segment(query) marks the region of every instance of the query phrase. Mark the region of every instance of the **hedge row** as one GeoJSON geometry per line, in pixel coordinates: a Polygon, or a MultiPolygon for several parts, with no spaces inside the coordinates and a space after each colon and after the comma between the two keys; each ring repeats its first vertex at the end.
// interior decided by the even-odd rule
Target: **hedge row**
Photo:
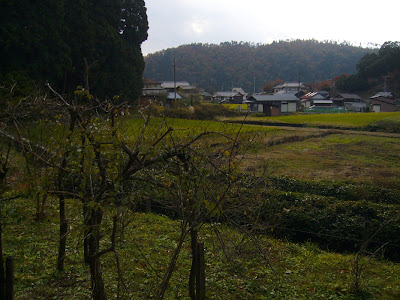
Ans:
{"type": "Polygon", "coordinates": [[[368,252],[391,260],[400,261],[400,229],[399,206],[395,205],[374,203],[365,200],[353,201],[344,201],[331,197],[273,190],[267,190],[262,193],[262,201],[259,207],[259,219],[268,231],[272,231],[279,237],[287,238],[296,242],[311,241],[317,243],[323,248],[343,252],[347,251],[356,252],[360,250],[362,245],[366,243],[368,252]]]}
{"type": "Polygon", "coordinates": [[[354,201],[364,200],[376,203],[396,204],[400,204],[400,189],[392,189],[374,185],[367,183],[360,183],[360,184],[340,182],[314,181],[310,181],[298,180],[283,176],[281,177],[275,177],[269,178],[267,182],[268,186],[279,190],[311,194],[325,196],[334,197],[341,200],[354,201]]]}
{"type": "Polygon", "coordinates": [[[189,119],[206,120],[213,120],[217,118],[215,117],[222,116],[234,116],[238,115],[238,112],[230,110],[221,105],[196,105],[190,108],[186,107],[174,108],[165,108],[164,111],[165,116],[173,118],[189,119]]]}

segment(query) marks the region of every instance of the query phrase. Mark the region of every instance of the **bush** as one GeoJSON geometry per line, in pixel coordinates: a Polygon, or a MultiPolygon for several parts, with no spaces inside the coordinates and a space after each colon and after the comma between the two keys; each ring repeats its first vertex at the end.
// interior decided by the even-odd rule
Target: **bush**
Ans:
{"type": "Polygon", "coordinates": [[[233,116],[238,115],[238,112],[232,111],[226,108],[221,105],[196,105],[193,107],[165,108],[164,112],[167,117],[176,118],[188,119],[209,120],[213,120],[220,116],[233,116]]]}
{"type": "Polygon", "coordinates": [[[310,241],[318,244],[324,248],[336,251],[358,251],[363,243],[371,239],[367,246],[367,250],[372,253],[380,249],[379,253],[389,259],[400,261],[399,247],[400,243],[400,220],[397,213],[398,206],[372,203],[367,201],[342,201],[333,197],[271,190],[266,190],[263,194],[263,202],[260,213],[262,221],[266,224],[275,224],[274,232],[278,237],[285,238],[298,242],[310,241]]]}
{"type": "Polygon", "coordinates": [[[400,189],[391,189],[366,183],[358,184],[342,182],[311,181],[298,180],[283,176],[280,177],[272,177],[268,179],[269,186],[280,190],[318,195],[329,197],[334,197],[341,200],[354,201],[365,200],[377,203],[396,204],[400,204],[400,189]]]}
{"type": "Polygon", "coordinates": [[[393,119],[389,118],[391,119],[384,119],[376,121],[372,124],[368,126],[368,129],[372,131],[379,131],[395,133],[400,133],[400,119],[393,119]]]}

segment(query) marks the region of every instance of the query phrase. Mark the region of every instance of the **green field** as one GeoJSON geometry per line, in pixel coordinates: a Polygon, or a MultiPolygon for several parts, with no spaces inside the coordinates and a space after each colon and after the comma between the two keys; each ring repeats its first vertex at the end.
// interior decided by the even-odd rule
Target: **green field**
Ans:
{"type": "MultiPolygon", "coordinates": [[[[313,125],[364,129],[383,120],[399,120],[400,114],[369,114],[321,115],[300,115],[271,118],[247,118],[265,122],[264,126],[222,122],[151,117],[146,130],[145,144],[149,147],[149,153],[158,149],[157,141],[169,131],[163,142],[163,147],[188,141],[205,131],[210,133],[195,143],[194,148],[219,155],[221,149],[229,154],[231,140],[237,140],[238,156],[236,160],[240,173],[257,180],[250,184],[245,180],[240,182],[241,196],[233,194],[230,200],[236,205],[228,211],[229,219],[217,218],[212,222],[204,224],[198,238],[205,243],[207,299],[400,299],[400,266],[396,260],[398,251],[370,256],[377,248],[373,244],[363,256],[355,256],[369,223],[382,234],[381,244],[390,241],[397,248],[399,223],[397,211],[400,205],[400,139],[397,133],[319,129],[313,125]],[[308,124],[314,126],[302,128],[267,126],[269,121],[308,124]],[[254,217],[258,221],[249,227],[237,225],[254,217]],[[348,233],[356,243],[354,247],[345,240],[348,233]],[[326,236],[318,236],[322,231],[326,236]]],[[[21,191],[24,197],[1,203],[3,228],[3,244],[5,255],[12,255],[15,259],[16,299],[91,299],[91,284],[87,266],[82,262],[83,252],[82,202],[71,199],[67,200],[67,216],[69,223],[66,264],[65,272],[55,272],[58,238],[58,200],[50,196],[46,204],[46,219],[39,221],[35,220],[36,204],[34,194],[27,191],[28,183],[21,182],[24,160],[17,152],[12,152],[9,183],[15,189],[3,194],[5,198],[21,191]]],[[[168,209],[164,214],[141,213],[133,209],[122,214],[128,225],[118,238],[117,253],[122,272],[118,275],[115,255],[110,253],[101,258],[106,291],[111,298],[128,299],[153,299],[179,238],[180,222],[168,217],[168,209]]],[[[170,282],[165,299],[189,299],[187,285],[191,259],[189,238],[187,239],[170,282]]],[[[144,122],[140,116],[127,116],[118,126],[122,137],[132,144],[140,137],[144,122]]],[[[103,238],[100,245],[104,249],[110,245],[112,215],[119,209],[111,205],[104,207],[103,238]]],[[[61,139],[65,133],[60,125],[56,130],[46,127],[35,129],[33,136],[49,142],[55,137],[61,139]]],[[[156,186],[144,191],[143,195],[151,197],[155,208],[163,204],[168,195],[156,192],[156,186]]],[[[104,128],[99,118],[93,125],[101,132],[104,128]]],[[[218,188],[218,184],[210,185],[206,189],[218,188]]]]}
{"type": "MultiPolygon", "coordinates": [[[[324,126],[345,127],[349,127],[357,129],[361,129],[373,124],[378,121],[387,120],[393,120],[399,123],[400,121],[400,112],[396,112],[392,113],[355,113],[333,114],[295,114],[287,116],[265,117],[252,117],[251,115],[245,120],[269,123],[279,122],[293,124],[305,124],[311,126],[324,126]]],[[[241,120],[239,117],[226,119],[227,120],[241,120]]]]}
{"type": "Polygon", "coordinates": [[[351,134],[333,134],[328,136],[308,139],[300,142],[288,143],[271,147],[260,147],[259,151],[248,155],[244,164],[244,168],[250,171],[257,169],[267,168],[269,174],[278,175],[287,175],[296,178],[311,180],[349,180],[357,182],[376,182],[389,184],[398,182],[400,177],[400,138],[381,137],[351,134]]]}
{"type": "MultiPolygon", "coordinates": [[[[353,280],[354,256],[337,254],[321,251],[317,246],[310,243],[298,245],[260,236],[250,237],[221,224],[216,227],[205,226],[200,237],[206,247],[207,299],[366,299],[397,299],[400,295],[400,266],[394,263],[382,262],[367,258],[362,260],[364,271],[362,281],[364,294],[351,294],[353,280]],[[223,239],[225,244],[219,243],[216,228],[223,239]]],[[[82,261],[81,236],[80,204],[72,200],[68,202],[70,229],[67,258],[67,266],[64,273],[54,272],[55,256],[52,251],[57,245],[57,202],[51,199],[48,205],[48,218],[38,224],[34,219],[34,210],[29,200],[18,199],[3,206],[4,237],[5,253],[15,257],[16,299],[90,299],[90,279],[82,261]]],[[[127,286],[119,291],[120,299],[152,299],[170,255],[176,244],[179,223],[162,216],[150,214],[133,214],[128,217],[133,220],[126,229],[125,233],[121,240],[118,252],[125,282],[127,286]]],[[[180,257],[165,299],[188,299],[187,288],[187,276],[190,265],[190,253],[187,245],[180,257]]],[[[103,259],[103,273],[108,294],[115,296],[118,292],[118,278],[115,268],[115,256],[110,253],[103,259]]],[[[105,215],[106,222],[110,222],[110,215],[105,215]]]]}

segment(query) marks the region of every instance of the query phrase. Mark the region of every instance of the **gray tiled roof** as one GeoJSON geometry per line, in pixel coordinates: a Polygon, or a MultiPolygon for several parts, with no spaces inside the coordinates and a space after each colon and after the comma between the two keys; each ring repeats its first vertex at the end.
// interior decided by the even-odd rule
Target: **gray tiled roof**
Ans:
{"type": "MultiPolygon", "coordinates": [[[[175,94],[174,92],[170,92],[169,94],[168,92],[167,99],[171,100],[175,99],[175,94]]],[[[182,98],[177,92],[176,95],[176,99],[182,99],[182,98]]]]}
{"type": "Polygon", "coordinates": [[[380,92],[375,95],[370,98],[372,99],[381,97],[388,98],[393,98],[393,96],[391,92],[380,92]]]}
{"type": "Polygon", "coordinates": [[[333,98],[338,99],[354,99],[361,100],[361,97],[358,95],[356,94],[352,94],[342,93],[337,95],[333,98]]]}
{"type": "Polygon", "coordinates": [[[227,91],[229,92],[218,92],[214,94],[214,97],[227,97],[242,96],[242,95],[236,92],[231,92],[227,91]]]}
{"type": "MultiPolygon", "coordinates": [[[[174,81],[163,81],[161,84],[163,88],[168,88],[170,89],[175,87],[175,85],[174,81]]],[[[186,81],[176,81],[176,87],[186,87],[191,85],[186,81]]]]}
{"type": "Polygon", "coordinates": [[[313,100],[314,104],[333,104],[333,102],[334,101],[325,99],[323,100],[313,100]]]}
{"type": "Polygon", "coordinates": [[[278,101],[296,101],[301,100],[293,94],[291,93],[284,93],[280,94],[268,95],[255,94],[248,98],[250,99],[249,100],[255,99],[254,100],[259,102],[278,101]]]}
{"type": "Polygon", "coordinates": [[[283,89],[287,88],[291,89],[290,88],[294,89],[300,87],[305,87],[303,82],[284,82],[286,83],[273,87],[276,89],[283,89]]]}

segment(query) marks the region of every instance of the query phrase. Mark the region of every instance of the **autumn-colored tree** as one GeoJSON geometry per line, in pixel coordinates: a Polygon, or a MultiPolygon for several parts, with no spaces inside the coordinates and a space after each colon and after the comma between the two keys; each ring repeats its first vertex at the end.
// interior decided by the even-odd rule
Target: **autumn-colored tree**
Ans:
{"type": "Polygon", "coordinates": [[[263,90],[265,92],[267,92],[273,90],[274,87],[278,85],[283,84],[285,81],[279,78],[276,78],[276,79],[264,85],[263,90]]]}
{"type": "Polygon", "coordinates": [[[323,80],[325,81],[321,81],[316,84],[316,89],[321,91],[324,90],[322,91],[327,91],[329,92],[331,90],[332,86],[332,81],[330,80],[323,80]]]}

